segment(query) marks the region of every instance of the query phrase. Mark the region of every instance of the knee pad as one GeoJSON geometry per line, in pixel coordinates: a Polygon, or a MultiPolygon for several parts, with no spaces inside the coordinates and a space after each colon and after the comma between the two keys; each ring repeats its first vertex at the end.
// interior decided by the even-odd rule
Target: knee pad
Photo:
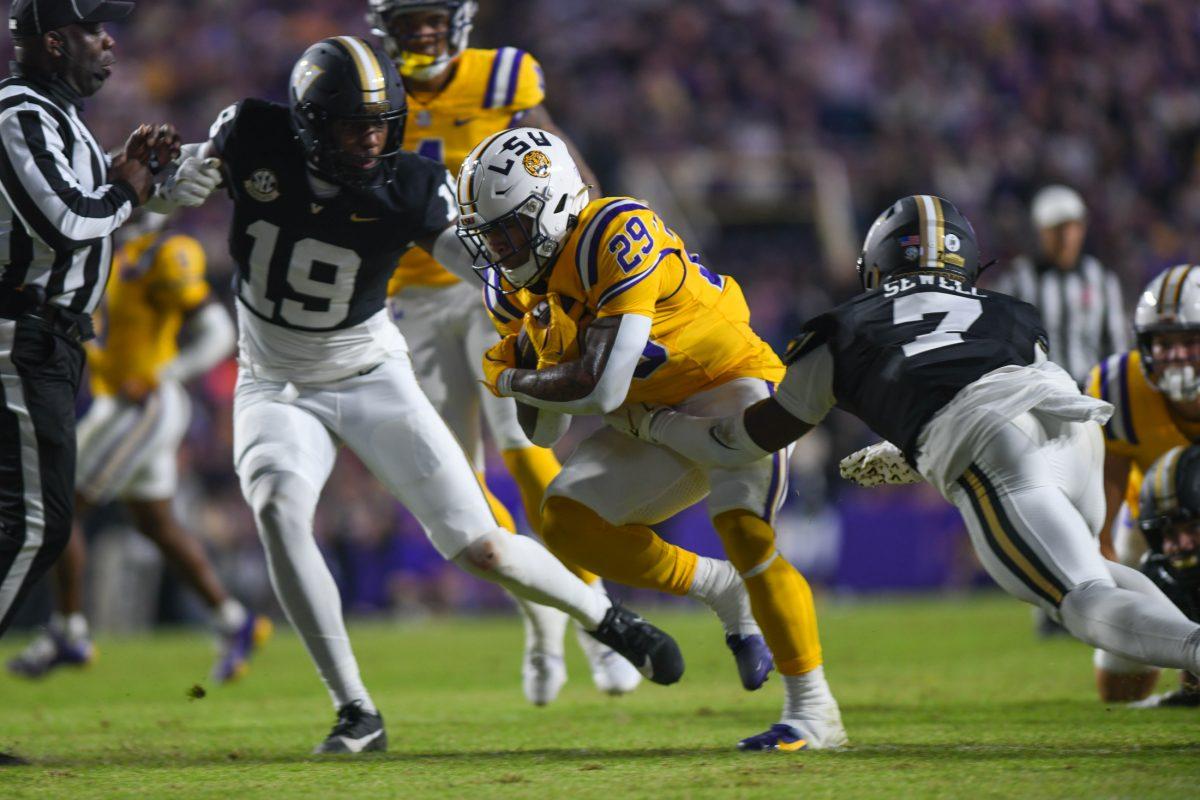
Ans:
{"type": "Polygon", "coordinates": [[[720,514],[713,518],[713,523],[721,539],[728,559],[740,573],[745,573],[765,563],[775,552],[775,532],[768,523],[748,510],[732,510],[720,514]]]}

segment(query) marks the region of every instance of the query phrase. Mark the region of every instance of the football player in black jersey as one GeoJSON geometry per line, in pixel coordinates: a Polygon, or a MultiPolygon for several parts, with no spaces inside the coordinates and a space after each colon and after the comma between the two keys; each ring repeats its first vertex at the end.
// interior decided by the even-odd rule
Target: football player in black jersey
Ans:
{"type": "MultiPolygon", "coordinates": [[[[807,323],[784,357],[789,368],[775,395],[728,419],[700,419],[665,408],[628,407],[610,416],[610,423],[628,432],[672,447],[693,460],[722,465],[743,464],[786,446],[816,425],[835,404],[856,415],[892,444],[894,470],[925,478],[962,511],[976,552],[990,575],[1010,594],[1041,607],[1083,641],[1144,662],[1194,671],[1200,666],[1200,630],[1139,571],[1102,559],[1095,537],[1104,516],[1100,422],[1109,417],[1111,405],[1082,395],[1065,371],[1046,360],[1044,328],[1034,307],[1002,294],[976,288],[980,257],[971,224],[948,202],[932,195],[903,197],[877,217],[866,238],[858,266],[864,293],[807,323]]],[[[791,734],[773,729],[745,743],[750,748],[771,749],[791,734]]],[[[869,471],[888,458],[877,456],[857,468],[869,471]]]]}
{"type": "MultiPolygon", "coordinates": [[[[1200,446],[1175,447],[1155,461],[1143,479],[1140,496],[1138,526],[1146,539],[1147,551],[1141,559],[1140,568],[1189,619],[1200,623],[1200,446]]],[[[1180,674],[1180,687],[1173,691],[1148,697],[1158,672],[1155,668],[1130,662],[1126,670],[1116,674],[1107,674],[1097,669],[1097,682],[1123,680],[1141,689],[1139,707],[1200,707],[1200,676],[1184,670],[1180,674]]]]}
{"type": "Polygon", "coordinates": [[[229,246],[235,261],[240,370],[234,409],[235,466],[265,547],[272,584],[290,621],[303,639],[338,709],[338,723],[315,751],[343,753],[385,749],[383,722],[361,679],[342,618],[338,590],[312,535],[316,500],[333,467],[337,444],[349,446],[385,486],[414,513],[441,554],[470,572],[498,583],[515,595],[526,614],[537,615],[541,602],[567,612],[595,637],[629,659],[651,680],[670,684],[682,674],[683,660],[672,638],[587,587],[534,539],[512,535],[498,524],[464,453],[416,383],[405,342],[384,309],[387,282],[401,253],[415,243],[443,264],[471,275],[470,258],[455,234],[456,206],[444,166],[400,149],[406,108],[403,86],[391,60],[365,40],[339,35],[306,49],[291,73],[289,106],[248,98],[224,110],[211,128],[209,141],[194,148],[199,157],[219,160],[235,208],[229,246]]]}

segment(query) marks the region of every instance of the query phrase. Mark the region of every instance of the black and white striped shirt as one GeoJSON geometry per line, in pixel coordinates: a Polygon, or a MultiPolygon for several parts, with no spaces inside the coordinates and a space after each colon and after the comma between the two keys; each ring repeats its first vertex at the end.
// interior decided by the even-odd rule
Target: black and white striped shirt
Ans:
{"type": "Polygon", "coordinates": [[[26,285],[44,286],[48,300],[76,312],[92,313],[103,294],[112,262],[111,235],[130,215],[138,199],[134,188],[124,181],[107,184],[108,158],[79,116],[79,98],[62,80],[26,73],[14,63],[12,76],[0,82],[0,295],[26,285]]]}
{"type": "Polygon", "coordinates": [[[1040,310],[1049,336],[1050,358],[1065,369],[1080,384],[1086,379],[1092,367],[1108,356],[1129,348],[1129,336],[1123,298],[1118,278],[1091,255],[1083,255],[1078,266],[1072,270],[1061,270],[1046,264],[1037,264],[1025,257],[1016,258],[993,285],[996,290],[1030,303],[1040,310]]]}

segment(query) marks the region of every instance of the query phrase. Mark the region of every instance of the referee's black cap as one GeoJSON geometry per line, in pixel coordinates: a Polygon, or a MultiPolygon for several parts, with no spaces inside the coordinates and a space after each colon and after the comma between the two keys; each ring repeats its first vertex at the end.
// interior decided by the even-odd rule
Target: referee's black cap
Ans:
{"type": "Polygon", "coordinates": [[[132,0],[13,0],[10,15],[9,29],[13,36],[37,36],[72,24],[85,23],[100,23],[120,20],[126,17],[134,10],[135,4],[132,0]]]}

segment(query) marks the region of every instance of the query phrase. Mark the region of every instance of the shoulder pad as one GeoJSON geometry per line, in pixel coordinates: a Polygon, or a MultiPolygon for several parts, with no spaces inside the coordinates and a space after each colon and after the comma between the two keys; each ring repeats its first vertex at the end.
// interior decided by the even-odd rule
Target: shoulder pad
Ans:
{"type": "Polygon", "coordinates": [[[1139,375],[1130,375],[1131,370],[1140,372],[1139,366],[1132,363],[1131,352],[1113,354],[1099,363],[1096,369],[1094,392],[1098,398],[1113,405],[1114,409],[1113,415],[1104,426],[1106,439],[1126,442],[1136,445],[1139,441],[1134,426],[1133,405],[1130,398],[1130,388],[1131,380],[1137,379],[1139,375]]]}
{"type": "Polygon", "coordinates": [[[832,322],[825,314],[809,321],[803,326],[799,335],[789,341],[782,360],[785,365],[790,365],[804,356],[827,342],[832,322]]]}

